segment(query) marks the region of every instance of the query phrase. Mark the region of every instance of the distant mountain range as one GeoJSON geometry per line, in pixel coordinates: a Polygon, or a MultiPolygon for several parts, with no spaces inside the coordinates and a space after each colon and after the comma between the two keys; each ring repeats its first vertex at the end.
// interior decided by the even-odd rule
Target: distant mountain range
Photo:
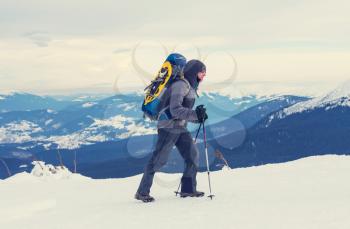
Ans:
{"type": "Polygon", "coordinates": [[[271,163],[283,162],[297,159],[303,157],[314,155],[331,154],[350,154],[350,144],[348,140],[348,135],[350,131],[350,82],[343,84],[331,92],[319,97],[309,100],[300,102],[293,105],[272,113],[248,129],[245,134],[245,141],[231,149],[223,146],[236,139],[240,132],[236,132],[211,140],[210,144],[215,148],[221,150],[234,167],[243,167],[271,163]]]}
{"type": "MultiPolygon", "coordinates": [[[[27,105],[26,110],[17,110],[20,106],[13,105],[10,111],[0,113],[0,143],[5,144],[9,144],[13,143],[20,144],[23,149],[40,145],[46,149],[61,148],[67,148],[69,149],[78,148],[82,145],[87,145],[99,142],[111,141],[126,138],[132,136],[150,134],[155,133],[155,123],[143,119],[141,109],[141,104],[143,100],[143,96],[139,94],[122,94],[109,97],[98,100],[87,96],[81,96],[77,98],[71,98],[73,101],[59,101],[54,98],[48,97],[42,97],[29,94],[14,94],[2,99],[3,104],[21,104],[26,96],[31,101],[36,101],[35,106],[27,105]],[[52,104],[61,104],[61,107],[49,105],[52,104]]],[[[235,99],[212,93],[203,94],[198,100],[196,104],[206,104],[209,111],[212,123],[220,121],[251,106],[257,104],[266,98],[257,98],[253,96],[235,99]]],[[[0,110],[5,110],[4,108],[0,105],[0,110]]],[[[196,127],[189,125],[190,129],[196,127]]]]}
{"type": "MultiPolygon", "coordinates": [[[[42,110],[4,112],[0,114],[0,135],[3,142],[0,146],[0,158],[7,162],[12,172],[18,172],[30,169],[32,160],[43,160],[49,163],[58,164],[61,159],[66,166],[72,169],[75,158],[78,164],[78,172],[95,178],[118,177],[124,177],[141,173],[154,147],[156,136],[154,132],[154,123],[150,123],[142,119],[140,111],[142,96],[135,94],[128,95],[118,95],[95,101],[85,101],[79,104],[71,104],[61,110],[54,111],[42,110]],[[4,135],[9,139],[8,130],[22,141],[10,140],[6,141],[4,135]],[[56,128],[52,126],[62,124],[56,128]],[[71,138],[65,139],[66,135],[71,138]]],[[[235,99],[217,94],[204,94],[198,99],[197,104],[207,104],[210,119],[215,120],[207,124],[207,130],[211,169],[219,169],[223,162],[213,156],[215,150],[221,151],[232,167],[236,168],[289,161],[306,156],[328,154],[350,154],[350,146],[347,140],[347,134],[350,130],[350,84],[344,84],[324,96],[313,98],[294,96],[281,96],[261,98],[251,96],[235,99]]],[[[183,166],[183,162],[174,148],[170,160],[161,171],[168,172],[180,172],[183,166]]],[[[205,164],[202,134],[200,134],[197,144],[201,153],[200,166],[203,171],[205,164]]],[[[0,165],[0,177],[7,177],[6,171],[0,165]]],[[[198,125],[191,125],[190,129],[194,132],[198,125]]]]}
{"type": "MultiPolygon", "coordinates": [[[[114,176],[125,176],[135,174],[142,171],[145,161],[154,146],[156,139],[156,135],[134,135],[127,138],[111,141],[94,142],[96,144],[84,145],[75,149],[59,149],[59,153],[55,146],[51,149],[45,149],[39,143],[34,147],[26,147],[29,142],[21,144],[20,149],[17,144],[4,144],[2,148],[3,150],[3,156],[7,152],[16,152],[16,155],[22,155],[23,159],[29,152],[37,158],[54,164],[58,162],[59,154],[61,155],[65,165],[72,168],[75,155],[77,155],[77,160],[79,163],[79,171],[87,175],[95,177],[114,176]],[[92,169],[97,167],[104,168],[103,171],[92,169]],[[131,168],[127,165],[131,163],[136,163],[131,168]]],[[[238,121],[244,126],[249,127],[268,115],[274,111],[307,99],[303,97],[289,96],[281,96],[274,99],[268,99],[264,102],[260,102],[254,101],[247,104],[258,104],[244,110],[248,106],[245,101],[249,101],[246,97],[244,101],[236,101],[243,110],[237,114],[228,119],[223,120],[208,126],[208,138],[214,138],[229,134],[234,130],[234,123],[238,121]]],[[[183,163],[176,156],[170,160],[171,164],[167,165],[163,171],[178,171],[179,165],[183,163]]],[[[218,113],[223,112],[228,112],[229,108],[225,109],[222,104],[218,113]]],[[[212,108],[218,104],[212,103],[207,106],[212,108]]],[[[14,158],[12,154],[7,154],[7,158],[14,158]]],[[[231,107],[236,103],[231,100],[231,107]]],[[[210,95],[211,101],[214,99],[213,95],[210,95]]],[[[201,142],[201,135],[198,141],[201,142]]],[[[206,98],[204,95],[201,99],[206,98]]]]}
{"type": "MultiPolygon", "coordinates": [[[[109,159],[108,152],[112,152],[113,158],[117,158],[124,153],[117,151],[120,142],[138,139],[147,139],[155,133],[155,123],[143,119],[141,109],[143,94],[120,94],[101,99],[97,99],[82,95],[78,98],[71,97],[71,101],[65,101],[66,106],[56,110],[49,106],[38,110],[34,107],[27,106],[27,110],[18,111],[14,110],[0,113],[0,157],[11,158],[28,158],[32,159],[30,155],[49,155],[47,159],[57,160],[57,147],[64,154],[69,154],[74,151],[78,152],[79,158],[82,162],[88,163],[101,161],[109,159]]],[[[195,104],[206,104],[210,118],[210,123],[216,123],[249,108],[272,98],[264,97],[249,96],[238,98],[233,98],[215,93],[202,93],[195,104]]],[[[20,101],[25,96],[42,101],[47,100],[44,104],[49,104],[51,100],[60,103],[56,98],[35,96],[30,94],[15,94],[3,99],[5,104],[7,99],[15,101],[16,96],[20,101]]],[[[194,130],[198,126],[189,124],[189,129],[194,130]]],[[[147,153],[152,145],[147,143],[150,147],[143,151],[147,153]]],[[[134,154],[139,154],[137,147],[134,154]]],[[[137,144],[143,146],[146,144],[137,144]]]]}

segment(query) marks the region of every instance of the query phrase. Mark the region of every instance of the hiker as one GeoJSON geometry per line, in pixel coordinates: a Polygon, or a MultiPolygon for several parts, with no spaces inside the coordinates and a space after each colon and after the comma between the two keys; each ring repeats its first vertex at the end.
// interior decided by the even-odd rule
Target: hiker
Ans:
{"type": "Polygon", "coordinates": [[[199,152],[192,138],[191,134],[187,129],[187,122],[202,123],[208,118],[206,111],[203,105],[198,105],[194,111],[192,109],[194,105],[198,87],[200,82],[202,82],[206,74],[206,67],[200,60],[189,60],[184,68],[182,77],[180,76],[165,92],[162,98],[163,108],[160,112],[157,125],[158,137],[155,149],[146,167],[138,189],[135,195],[135,198],[144,202],[151,202],[155,199],[150,195],[150,191],[155,173],[163,166],[167,163],[169,154],[174,144],[185,161],[185,167],[181,181],[181,197],[199,197],[204,196],[204,192],[197,191],[196,187],[197,185],[196,178],[199,160],[199,152]]]}

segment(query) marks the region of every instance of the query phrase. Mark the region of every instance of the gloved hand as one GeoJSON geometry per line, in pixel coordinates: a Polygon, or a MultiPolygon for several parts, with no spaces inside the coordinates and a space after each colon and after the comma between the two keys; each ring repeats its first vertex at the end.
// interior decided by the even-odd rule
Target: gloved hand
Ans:
{"type": "Polygon", "coordinates": [[[198,105],[195,110],[197,115],[198,121],[199,119],[199,123],[203,123],[207,118],[208,120],[208,116],[206,112],[206,107],[205,109],[204,105],[198,105]]]}

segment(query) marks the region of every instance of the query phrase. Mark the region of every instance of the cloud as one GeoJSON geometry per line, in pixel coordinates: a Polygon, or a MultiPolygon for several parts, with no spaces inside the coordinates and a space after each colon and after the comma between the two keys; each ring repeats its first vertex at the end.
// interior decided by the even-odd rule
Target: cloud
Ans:
{"type": "Polygon", "coordinates": [[[125,52],[129,52],[132,50],[129,48],[118,48],[119,49],[115,49],[113,52],[114,54],[125,53],[125,52]]]}
{"type": "MultiPolygon", "coordinates": [[[[61,92],[74,92],[77,88],[80,92],[85,88],[89,91],[107,92],[122,91],[132,88],[144,88],[150,81],[150,76],[146,76],[137,71],[132,63],[131,52],[125,51],[134,49],[137,43],[131,40],[127,42],[110,38],[95,37],[79,38],[59,37],[44,49],[35,48],[32,44],[21,39],[0,40],[0,60],[1,64],[0,69],[0,91],[15,90],[53,94],[61,92]],[[116,55],[111,51],[113,47],[118,47],[114,50],[122,50],[116,55]]],[[[221,51],[205,46],[192,46],[192,43],[181,42],[176,48],[189,59],[198,58],[196,48],[199,48],[207,66],[207,77],[203,85],[209,86],[214,83],[223,82],[231,75],[234,67],[228,53],[231,53],[236,60],[238,65],[237,81],[335,81],[345,80],[350,74],[348,63],[350,52],[339,50],[316,50],[273,48],[263,48],[251,50],[237,50],[230,48],[221,51]]],[[[136,60],[138,65],[153,76],[159,69],[165,57],[162,46],[154,42],[143,42],[136,52],[136,60]]],[[[164,44],[170,51],[174,43],[164,44]]],[[[208,45],[211,42],[204,42],[208,45]]]]}
{"type": "Polygon", "coordinates": [[[30,32],[23,34],[23,37],[29,38],[33,43],[40,47],[47,47],[52,40],[48,32],[32,31],[34,32],[30,32]]]}
{"type": "Polygon", "coordinates": [[[326,1],[292,1],[224,0],[219,2],[191,1],[178,0],[175,7],[168,8],[164,6],[164,1],[130,1],[98,0],[89,1],[79,0],[73,1],[63,0],[59,1],[31,0],[20,2],[5,0],[0,2],[0,28],[2,32],[0,40],[0,90],[10,89],[15,90],[53,91],[72,90],[76,88],[96,88],[96,84],[115,85],[116,78],[120,78],[119,88],[133,87],[138,84],[142,88],[149,79],[138,74],[131,62],[131,54],[136,45],[141,43],[136,56],[139,65],[152,75],[157,71],[165,57],[164,46],[168,52],[176,51],[182,53],[189,59],[195,58],[204,59],[208,66],[208,82],[221,81],[229,74],[231,63],[226,61],[225,52],[231,53],[238,62],[238,80],[302,80],[306,79],[311,80],[341,80],[350,75],[350,70],[347,64],[350,51],[350,30],[347,29],[350,22],[348,15],[349,2],[344,0],[326,1]]]}
{"type": "Polygon", "coordinates": [[[285,39],[312,40],[322,37],[332,41],[348,40],[349,33],[347,29],[350,19],[348,15],[349,2],[345,0],[323,1],[284,1],[268,0],[264,1],[252,0],[245,1],[231,0],[224,0],[219,2],[211,1],[206,2],[197,0],[192,1],[178,0],[175,5],[170,8],[165,6],[163,0],[145,1],[115,1],[111,0],[91,1],[77,0],[73,1],[63,0],[53,0],[49,2],[42,0],[32,0],[24,1],[19,4],[15,1],[3,0],[0,4],[0,26],[5,34],[14,34],[29,30],[48,31],[55,34],[80,36],[103,35],[107,34],[127,39],[131,37],[158,39],[169,38],[179,38],[190,39],[196,37],[208,37],[212,36],[230,38],[233,44],[282,41],[285,39]]]}

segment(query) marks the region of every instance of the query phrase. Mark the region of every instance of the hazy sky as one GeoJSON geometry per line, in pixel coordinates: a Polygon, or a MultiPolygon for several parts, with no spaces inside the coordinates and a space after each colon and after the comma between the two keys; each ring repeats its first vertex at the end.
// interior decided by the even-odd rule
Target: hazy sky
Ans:
{"type": "Polygon", "coordinates": [[[229,77],[236,68],[235,82],[244,81],[256,82],[260,81],[301,82],[307,81],[340,82],[350,78],[350,30],[349,1],[336,0],[330,1],[315,0],[293,1],[270,0],[222,1],[135,1],[73,0],[69,1],[39,0],[0,0],[0,92],[14,91],[18,90],[45,94],[66,93],[82,90],[91,92],[121,90],[135,86],[142,87],[159,68],[167,53],[174,51],[183,53],[188,59],[195,58],[203,59],[207,66],[207,76],[205,84],[222,82],[229,77]],[[134,61],[132,57],[132,50],[136,51],[134,61]],[[232,57],[236,60],[237,66],[232,62],[232,57]]]}

